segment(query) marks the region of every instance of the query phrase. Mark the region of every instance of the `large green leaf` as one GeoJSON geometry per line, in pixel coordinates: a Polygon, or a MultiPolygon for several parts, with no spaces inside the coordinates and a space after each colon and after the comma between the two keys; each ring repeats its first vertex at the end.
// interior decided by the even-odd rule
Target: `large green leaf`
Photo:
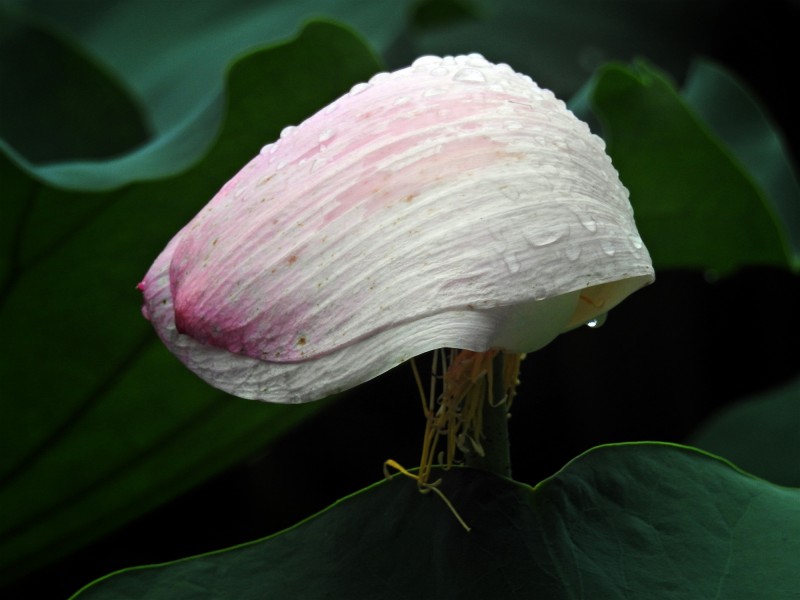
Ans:
{"type": "Polygon", "coordinates": [[[645,443],[599,447],[579,457],[554,476],[531,488],[485,472],[459,469],[444,474],[443,490],[473,529],[466,533],[435,494],[419,495],[414,484],[400,476],[345,499],[324,512],[280,534],[231,549],[163,565],[126,570],[97,581],[73,597],[82,600],[134,598],[167,599],[365,598],[452,599],[518,598],[557,599],[594,598],[702,599],[713,598],[739,599],[792,598],[800,587],[800,490],[781,488],[748,475],[714,457],[686,447],[645,443]]]}
{"type": "MultiPolygon", "coordinates": [[[[603,125],[609,151],[624,183],[630,190],[638,227],[657,267],[677,267],[705,269],[723,274],[745,265],[776,265],[800,268],[800,257],[793,248],[797,237],[796,207],[778,215],[761,186],[725,143],[719,139],[679,94],[664,74],[640,61],[631,66],[609,65],[600,70],[591,93],[593,107],[603,125]]],[[[797,202],[798,195],[788,192],[788,202],[797,202]]]]}
{"type": "Polygon", "coordinates": [[[795,270],[800,269],[800,188],[784,140],[759,103],[733,76],[721,67],[707,61],[695,61],[681,92],[682,96],[745,169],[762,191],[767,205],[783,226],[795,270]]]}
{"type": "MultiPolygon", "coordinates": [[[[334,18],[363,32],[372,47],[382,50],[398,35],[405,22],[408,0],[377,3],[354,0],[305,0],[258,2],[247,0],[206,0],[192,3],[178,2],[155,3],[150,0],[120,0],[99,4],[94,0],[15,0],[14,4],[29,10],[39,18],[53,21],[60,29],[70,33],[133,92],[144,108],[153,133],[152,140],[137,150],[101,164],[64,162],[36,170],[36,176],[52,185],[82,190],[115,188],[131,182],[169,176],[187,169],[205,154],[214,140],[225,111],[222,95],[226,69],[234,58],[265,44],[286,41],[307,21],[315,17],[334,18]]],[[[297,120],[310,116],[298,113],[297,120]]]]}
{"type": "Polygon", "coordinates": [[[0,321],[4,341],[0,372],[4,394],[0,428],[0,580],[7,580],[65,553],[232,464],[320,407],[273,406],[224,397],[185,370],[160,344],[139,311],[140,297],[134,287],[166,242],[262,144],[276,138],[283,125],[298,122],[380,68],[370,49],[349,31],[329,23],[312,23],[294,41],[248,54],[233,65],[228,75],[223,124],[211,148],[191,169],[157,181],[134,183],[115,191],[90,193],[47,186],[11,155],[0,154],[0,178],[5,183],[2,212],[4,255],[0,321]]]}
{"type": "Polygon", "coordinates": [[[110,73],[106,73],[77,47],[34,24],[15,16],[0,7],[0,88],[0,136],[30,160],[38,163],[70,159],[97,159],[123,153],[147,139],[147,130],[138,106],[128,96],[120,83],[110,73]]]}
{"type": "Polygon", "coordinates": [[[800,487],[800,378],[779,388],[739,402],[724,409],[706,421],[690,438],[690,444],[724,457],[750,472],[780,485],[800,487]]]}

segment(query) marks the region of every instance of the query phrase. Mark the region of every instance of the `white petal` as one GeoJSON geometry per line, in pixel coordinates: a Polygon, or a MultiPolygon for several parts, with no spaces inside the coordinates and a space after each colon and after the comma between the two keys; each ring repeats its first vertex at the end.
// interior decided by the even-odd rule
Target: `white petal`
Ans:
{"type": "Polygon", "coordinates": [[[311,400],[357,384],[423,351],[444,346],[483,351],[493,346],[516,352],[535,351],[559,333],[604,313],[653,278],[652,265],[638,235],[627,195],[599,140],[550,93],[539,89],[527,78],[474,57],[458,57],[450,63],[429,57],[409,68],[373,79],[282,136],[239,172],[170,244],[143,281],[147,311],[166,343],[188,366],[214,385],[240,396],[286,402],[311,400]]]}

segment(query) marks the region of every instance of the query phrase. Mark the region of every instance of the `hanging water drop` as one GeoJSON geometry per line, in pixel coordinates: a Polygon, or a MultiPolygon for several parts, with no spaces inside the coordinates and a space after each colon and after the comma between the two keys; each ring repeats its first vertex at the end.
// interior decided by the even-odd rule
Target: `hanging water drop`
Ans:
{"type": "Polygon", "coordinates": [[[318,138],[318,142],[321,143],[328,141],[334,134],[332,130],[331,129],[327,129],[325,130],[319,134],[318,138]]]}
{"type": "Polygon", "coordinates": [[[590,328],[596,329],[602,326],[606,322],[607,318],[607,313],[602,313],[604,314],[599,315],[593,319],[587,322],[586,325],[590,328]]]}
{"type": "Polygon", "coordinates": [[[292,125],[290,125],[283,128],[280,133],[280,138],[283,139],[287,137],[293,133],[296,128],[296,126],[292,125]]]}

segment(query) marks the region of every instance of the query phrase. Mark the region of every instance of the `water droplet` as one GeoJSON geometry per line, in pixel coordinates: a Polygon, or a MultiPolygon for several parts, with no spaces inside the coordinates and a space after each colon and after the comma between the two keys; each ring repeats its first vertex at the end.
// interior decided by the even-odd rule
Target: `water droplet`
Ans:
{"type": "Polygon", "coordinates": [[[261,148],[260,153],[262,155],[270,154],[274,152],[274,144],[271,143],[266,145],[261,148]]]}
{"type": "Polygon", "coordinates": [[[473,67],[483,67],[490,66],[491,63],[484,58],[480,53],[472,53],[466,56],[466,64],[473,67]]]}
{"type": "Polygon", "coordinates": [[[582,252],[581,246],[576,245],[569,245],[564,250],[565,255],[569,261],[574,262],[578,260],[582,252]]]}
{"type": "Polygon", "coordinates": [[[519,200],[521,196],[521,191],[517,188],[508,186],[504,186],[500,188],[501,193],[507,198],[514,201],[519,200]]]}
{"type": "Polygon", "coordinates": [[[607,256],[611,257],[615,255],[616,249],[614,243],[610,240],[603,240],[601,243],[601,247],[603,251],[607,256]]]}
{"type": "Polygon", "coordinates": [[[555,228],[537,231],[534,233],[527,233],[526,238],[530,244],[536,247],[543,247],[551,245],[566,237],[567,230],[555,228]]]}
{"type": "Polygon", "coordinates": [[[602,326],[606,322],[607,318],[607,313],[602,313],[604,314],[599,315],[593,319],[587,322],[586,325],[590,328],[596,329],[602,326]]]}
{"type": "Polygon", "coordinates": [[[546,299],[548,296],[548,291],[546,287],[541,285],[537,285],[533,287],[532,294],[534,300],[540,301],[546,299]]]}
{"type": "Polygon", "coordinates": [[[338,107],[338,102],[333,102],[322,109],[322,114],[330,114],[336,111],[338,107]]]}
{"type": "Polygon", "coordinates": [[[412,63],[412,67],[437,65],[441,63],[441,58],[437,56],[430,55],[426,55],[418,58],[412,63]]]}
{"type": "Polygon", "coordinates": [[[465,67],[456,72],[452,79],[458,81],[480,83],[486,82],[486,78],[482,71],[475,68],[465,67]]]}
{"type": "Polygon", "coordinates": [[[508,269],[510,273],[517,273],[520,269],[520,264],[516,256],[512,253],[508,253],[504,255],[504,260],[508,269]]]}
{"type": "Polygon", "coordinates": [[[507,64],[505,63],[499,63],[495,65],[495,70],[501,73],[510,74],[510,73],[514,73],[513,69],[507,64]]]}
{"type": "Polygon", "coordinates": [[[591,139],[593,139],[595,144],[599,146],[600,150],[605,151],[606,149],[606,145],[604,140],[598,136],[593,134],[591,139]]]}
{"type": "Polygon", "coordinates": [[[281,161],[277,164],[276,169],[276,170],[280,170],[284,168],[286,165],[287,164],[286,161],[281,161]]]}
{"type": "Polygon", "coordinates": [[[504,124],[506,129],[514,131],[519,130],[523,128],[522,124],[516,121],[509,121],[504,124]]]}
{"type": "Polygon", "coordinates": [[[395,99],[393,103],[395,105],[400,105],[408,103],[410,99],[406,96],[400,96],[395,99]]]}
{"type": "Polygon", "coordinates": [[[597,223],[592,215],[586,214],[580,214],[579,219],[582,226],[591,233],[595,233],[597,230],[597,223]]]}
{"type": "Polygon", "coordinates": [[[350,91],[350,95],[355,95],[359,94],[372,87],[370,83],[358,83],[352,87],[350,91]]]}
{"type": "Polygon", "coordinates": [[[319,142],[322,143],[328,140],[332,137],[333,137],[334,133],[331,129],[327,129],[325,130],[319,134],[318,139],[319,142]]]}
{"type": "Polygon", "coordinates": [[[573,152],[578,153],[585,151],[586,147],[585,143],[580,139],[576,137],[574,138],[570,137],[567,141],[567,145],[569,149],[573,152]]]}
{"type": "Polygon", "coordinates": [[[430,74],[434,76],[443,76],[447,75],[451,72],[450,71],[447,67],[441,66],[433,68],[430,72],[430,74]]]}
{"type": "Polygon", "coordinates": [[[282,139],[287,137],[293,133],[296,128],[296,126],[290,125],[283,128],[280,133],[280,138],[282,139]]]}
{"type": "Polygon", "coordinates": [[[553,178],[559,175],[560,171],[555,165],[549,164],[543,164],[540,168],[540,174],[548,178],[553,178]]]}
{"type": "Polygon", "coordinates": [[[640,237],[636,235],[630,235],[629,238],[630,241],[632,246],[633,246],[634,250],[638,250],[642,249],[643,245],[643,243],[640,237]]]}
{"type": "Polygon", "coordinates": [[[385,81],[391,77],[390,73],[384,72],[380,72],[371,77],[369,81],[370,84],[378,84],[385,81]]]}
{"type": "Polygon", "coordinates": [[[428,88],[423,92],[422,96],[425,97],[431,97],[443,94],[446,90],[443,88],[428,88]]]}

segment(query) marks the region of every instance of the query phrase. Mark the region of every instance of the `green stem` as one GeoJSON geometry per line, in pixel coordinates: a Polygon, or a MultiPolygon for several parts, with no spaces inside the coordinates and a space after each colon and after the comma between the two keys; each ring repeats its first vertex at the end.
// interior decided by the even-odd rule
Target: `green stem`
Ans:
{"type": "MultiPolygon", "coordinates": [[[[465,459],[466,466],[489,471],[507,477],[511,477],[511,468],[508,429],[508,416],[507,403],[503,402],[493,406],[486,400],[483,407],[483,435],[480,441],[484,451],[483,457],[476,452],[470,452],[466,454],[465,459]]],[[[498,353],[493,362],[493,384],[492,395],[496,404],[505,394],[503,375],[503,353],[498,353]]]]}

